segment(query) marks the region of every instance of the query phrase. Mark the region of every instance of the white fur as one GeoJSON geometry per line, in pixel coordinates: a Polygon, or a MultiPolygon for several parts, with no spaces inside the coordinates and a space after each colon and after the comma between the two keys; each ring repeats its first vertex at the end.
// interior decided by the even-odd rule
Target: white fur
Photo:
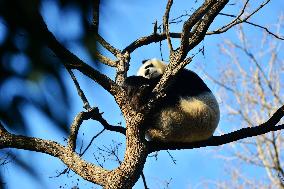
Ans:
{"type": "Polygon", "coordinates": [[[142,76],[149,79],[154,78],[155,78],[161,75],[165,72],[166,64],[162,61],[159,60],[155,58],[154,58],[145,62],[139,69],[137,73],[137,76],[142,76]],[[153,64],[154,67],[150,67],[145,69],[145,67],[149,65],[149,64],[153,64]],[[147,75],[145,74],[147,69],[148,71],[149,69],[149,74],[147,75]]]}
{"type": "Polygon", "coordinates": [[[177,107],[173,107],[167,108],[156,114],[153,118],[154,122],[152,127],[146,131],[146,135],[149,140],[157,140],[167,142],[191,142],[195,141],[204,140],[212,136],[214,131],[218,124],[220,115],[219,111],[219,107],[217,102],[213,94],[208,92],[195,97],[181,98],[177,107]]]}

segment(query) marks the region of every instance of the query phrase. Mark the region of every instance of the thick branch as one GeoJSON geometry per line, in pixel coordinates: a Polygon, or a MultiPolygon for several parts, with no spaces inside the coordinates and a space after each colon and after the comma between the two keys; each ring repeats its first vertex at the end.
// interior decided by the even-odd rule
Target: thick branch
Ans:
{"type": "Polygon", "coordinates": [[[125,102],[126,95],[125,91],[118,85],[108,77],[105,75],[96,70],[81,60],[58,42],[51,32],[50,33],[46,27],[45,29],[46,34],[47,32],[47,43],[48,45],[60,59],[64,62],[65,66],[71,69],[76,69],[78,70],[99,84],[106,90],[111,94],[113,95],[117,103],[123,112],[127,112],[128,111],[126,110],[130,108],[126,101],[125,102]]]}
{"type": "Polygon", "coordinates": [[[13,148],[26,150],[39,152],[51,155],[60,159],[67,167],[71,169],[79,175],[86,180],[96,183],[103,186],[107,183],[105,179],[109,171],[102,168],[86,162],[79,157],[79,155],[73,152],[67,148],[53,141],[40,139],[39,138],[20,136],[22,135],[14,135],[9,133],[1,128],[0,133],[0,149],[9,148],[13,148]]]}
{"type": "Polygon", "coordinates": [[[189,42],[186,46],[186,54],[182,54],[185,53],[182,51],[183,41],[181,43],[181,51],[182,55],[181,56],[181,61],[187,55],[188,51],[192,49],[201,42],[204,38],[209,27],[213,21],[219,13],[225,6],[228,2],[228,0],[221,0],[219,1],[210,7],[210,10],[205,14],[203,19],[198,24],[194,29],[192,37],[191,37],[189,42]]]}
{"type": "Polygon", "coordinates": [[[50,49],[52,49],[55,54],[61,59],[68,68],[72,69],[76,69],[78,70],[92,79],[98,83],[106,90],[112,94],[115,95],[116,90],[120,90],[118,86],[109,78],[103,74],[93,68],[81,60],[75,55],[68,50],[62,45],[58,42],[52,33],[47,30],[47,27],[46,30],[47,35],[48,33],[47,43],[50,49]]]}
{"type": "Polygon", "coordinates": [[[202,18],[208,11],[212,6],[215,2],[215,4],[217,3],[213,0],[210,0],[206,1],[190,16],[188,20],[184,23],[181,36],[181,40],[180,53],[186,55],[189,50],[188,47],[189,40],[190,38],[190,34],[191,30],[195,24],[199,22],[202,18]]]}
{"type": "Polygon", "coordinates": [[[278,109],[268,121],[258,126],[246,128],[243,128],[239,130],[226,134],[219,136],[214,136],[208,139],[209,140],[200,141],[189,143],[166,143],[154,142],[150,142],[149,147],[149,151],[150,153],[155,151],[164,150],[190,149],[203,147],[210,146],[218,146],[224,144],[225,144],[236,141],[242,139],[255,136],[260,135],[267,133],[271,131],[275,131],[284,129],[284,124],[276,126],[276,125],[284,115],[284,106],[282,106],[282,107],[278,109]]]}
{"type": "Polygon", "coordinates": [[[171,52],[173,51],[173,47],[171,41],[169,31],[170,31],[169,28],[169,14],[171,7],[173,3],[173,0],[168,0],[167,7],[166,5],[166,9],[163,19],[163,32],[166,33],[166,36],[168,43],[170,51],[171,52]]]}

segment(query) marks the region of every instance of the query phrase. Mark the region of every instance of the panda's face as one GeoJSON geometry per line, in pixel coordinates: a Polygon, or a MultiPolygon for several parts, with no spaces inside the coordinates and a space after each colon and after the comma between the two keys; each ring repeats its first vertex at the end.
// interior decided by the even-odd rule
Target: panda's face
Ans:
{"type": "Polygon", "coordinates": [[[161,61],[156,59],[151,59],[146,61],[145,61],[141,67],[139,69],[137,73],[137,76],[141,76],[145,78],[150,79],[156,78],[160,76],[164,73],[166,65],[161,61]]]}

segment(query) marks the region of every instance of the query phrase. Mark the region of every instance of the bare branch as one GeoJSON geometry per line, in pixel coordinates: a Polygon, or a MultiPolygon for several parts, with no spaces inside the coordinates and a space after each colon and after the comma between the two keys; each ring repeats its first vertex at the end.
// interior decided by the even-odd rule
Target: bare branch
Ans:
{"type": "Polygon", "coordinates": [[[236,18],[226,25],[219,28],[213,31],[209,32],[206,33],[206,35],[218,34],[223,33],[227,31],[234,26],[239,24],[242,23],[246,23],[259,28],[263,29],[269,34],[280,40],[284,40],[284,37],[278,35],[272,32],[267,28],[258,24],[248,21],[247,20],[261,9],[267,4],[271,1],[269,0],[267,0],[264,2],[257,8],[251,13],[244,18],[241,18],[241,17],[244,13],[244,11],[246,7],[249,0],[247,0],[244,6],[238,16],[230,14],[220,13],[220,15],[236,18]]]}
{"type": "Polygon", "coordinates": [[[173,0],[168,0],[167,7],[166,5],[166,9],[163,19],[163,32],[166,33],[166,36],[168,43],[170,51],[171,54],[173,52],[173,48],[170,37],[169,30],[170,32],[169,25],[169,14],[171,7],[173,3],[173,0]]]}
{"type": "Polygon", "coordinates": [[[101,45],[115,56],[117,57],[117,56],[121,54],[121,51],[117,49],[114,47],[104,39],[98,34],[96,35],[96,39],[101,45]]]}
{"type": "Polygon", "coordinates": [[[145,176],[143,172],[142,171],[141,175],[144,186],[144,189],[149,189],[147,185],[145,176]]]}
{"type": "MultiPolygon", "coordinates": [[[[217,30],[207,32],[206,35],[218,34],[223,33],[227,31],[232,27],[236,25],[241,23],[245,23],[259,28],[264,30],[269,34],[278,39],[283,40],[284,40],[284,37],[278,35],[270,31],[268,28],[255,23],[242,19],[243,20],[239,20],[238,23],[237,23],[233,25],[229,28],[228,28],[221,30],[217,29],[217,30]]],[[[234,17],[238,17],[235,15],[223,13],[220,13],[220,15],[231,17],[236,18],[234,17]]]]}
{"type": "Polygon", "coordinates": [[[184,58],[189,50],[188,44],[189,42],[190,37],[191,39],[190,33],[195,24],[199,22],[202,18],[216,2],[212,0],[207,0],[209,1],[206,1],[194,12],[184,24],[183,26],[181,38],[180,53],[184,55],[183,56],[184,58]]]}
{"type": "Polygon", "coordinates": [[[68,50],[61,44],[59,43],[55,37],[48,29],[41,17],[42,26],[43,25],[42,30],[43,28],[44,35],[46,35],[46,41],[49,48],[63,61],[65,66],[70,69],[76,69],[83,73],[84,74],[98,83],[106,90],[116,97],[119,93],[123,93],[122,88],[120,87],[108,77],[105,75],[96,70],[81,60],[75,55],[68,50]]]}
{"type": "MultiPolygon", "coordinates": [[[[11,134],[1,129],[0,136],[0,149],[9,148],[21,149],[26,150],[39,152],[47,154],[58,158],[71,169],[79,175],[86,180],[99,184],[103,186],[106,184],[106,176],[110,172],[106,170],[93,164],[88,163],[80,158],[80,156],[69,149],[61,145],[56,142],[48,140],[45,140],[33,137],[29,137],[18,135],[11,134]]],[[[1,125],[0,123],[1,127],[4,127],[1,125]]]]}
{"type": "Polygon", "coordinates": [[[68,67],[67,70],[69,73],[76,87],[78,94],[83,102],[83,105],[84,109],[88,110],[92,108],[91,107],[84,93],[81,89],[79,84],[73,72],[68,67]]]}
{"type": "MultiPolygon", "coordinates": [[[[159,42],[164,40],[167,39],[167,35],[165,32],[161,34],[153,34],[148,36],[142,37],[141,38],[136,40],[126,47],[122,52],[122,53],[127,51],[130,53],[134,51],[138,48],[142,46],[147,45],[154,42],[159,42]]],[[[243,22],[263,29],[269,33],[270,34],[279,39],[284,40],[284,37],[279,36],[268,30],[267,28],[257,24],[247,21],[247,19],[242,19],[242,22],[239,21],[241,20],[235,19],[237,21],[231,22],[235,25],[239,24],[243,22]]],[[[182,43],[184,47],[182,48],[184,48],[186,44],[193,35],[193,33],[188,29],[190,29],[195,25],[191,25],[194,23],[189,24],[189,21],[192,16],[187,20],[188,23],[183,30],[184,32],[185,30],[185,34],[183,34],[184,42],[182,43]],[[187,37],[188,39],[185,38],[187,37]]],[[[210,32],[207,32],[206,35],[218,34],[221,33],[226,32],[229,28],[227,29],[222,31],[218,29],[214,31],[210,32]]],[[[169,33],[169,36],[173,38],[182,38],[182,34],[180,33],[169,33]]],[[[196,23],[201,20],[200,17],[195,16],[195,19],[191,19],[196,23]]],[[[237,16],[223,13],[219,13],[219,14],[236,18],[237,16]]],[[[256,9],[257,10],[258,10],[268,3],[264,3],[264,4],[256,9]]],[[[243,11],[242,9],[240,14],[243,14],[244,9],[243,11]]],[[[210,4],[214,1],[209,1],[210,4]]],[[[211,8],[209,7],[205,6],[209,9],[211,8]]],[[[204,14],[203,10],[202,8],[203,16],[204,14]]],[[[252,15],[249,15],[250,18],[252,15]]],[[[254,11],[254,15],[256,11],[254,11]]]]}
{"type": "MultiPolygon", "coordinates": [[[[216,3],[213,4],[208,11],[204,16],[200,23],[196,23],[198,24],[195,29],[194,27],[193,35],[190,39],[188,46],[184,46],[186,47],[183,51],[181,47],[181,54],[182,52],[181,59],[186,56],[187,52],[193,48],[199,43],[203,40],[209,27],[215,18],[228,2],[228,0],[221,0],[217,2],[215,1],[211,1],[216,3]],[[186,54],[183,54],[185,50],[186,50],[186,54]]],[[[184,43],[185,42],[181,41],[182,45],[187,45],[182,43],[184,43]]],[[[203,8],[208,9],[206,6],[203,8]]]]}
{"type": "Polygon", "coordinates": [[[103,129],[94,136],[92,138],[86,148],[81,152],[80,151],[80,156],[83,156],[85,153],[89,148],[94,140],[95,139],[103,133],[106,129],[105,128],[103,129]]]}
{"type": "Polygon", "coordinates": [[[97,121],[101,123],[102,125],[106,130],[118,132],[122,134],[126,135],[126,129],[124,127],[120,126],[113,126],[108,123],[102,116],[102,113],[97,113],[93,115],[92,118],[92,119],[97,121]]]}
{"type": "Polygon", "coordinates": [[[46,35],[46,41],[48,46],[64,63],[64,65],[70,69],[76,69],[78,70],[99,84],[107,91],[114,96],[115,99],[117,103],[121,109],[123,113],[128,113],[131,108],[128,103],[129,102],[125,101],[127,95],[123,88],[118,85],[108,77],[90,66],[81,60],[75,55],[68,50],[61,44],[57,41],[53,34],[47,29],[47,27],[41,17],[41,24],[43,25],[42,30],[43,28],[44,35],[46,35]]]}
{"type": "Polygon", "coordinates": [[[95,52],[95,56],[97,60],[106,65],[112,67],[116,67],[117,65],[117,61],[114,61],[109,58],[108,58],[100,53],[99,52],[95,52]]]}
{"type": "Polygon", "coordinates": [[[92,119],[97,121],[101,123],[105,130],[113,131],[121,133],[125,135],[126,131],[126,129],[120,126],[113,126],[109,124],[108,123],[102,116],[102,115],[97,107],[93,108],[89,108],[87,112],[80,112],[75,118],[71,126],[70,130],[70,134],[68,140],[68,147],[74,151],[75,151],[76,147],[76,142],[79,129],[81,125],[84,120],[92,119]]]}
{"type": "Polygon", "coordinates": [[[234,46],[243,51],[252,61],[256,66],[257,68],[260,72],[262,76],[268,87],[272,93],[274,97],[278,100],[279,100],[279,101],[282,105],[283,103],[281,99],[278,94],[276,94],[275,90],[273,88],[271,83],[264,72],[264,71],[261,67],[255,56],[250,52],[249,51],[246,46],[242,47],[236,44],[234,44],[234,46]]]}
{"type": "Polygon", "coordinates": [[[284,129],[284,125],[280,125],[276,126],[276,125],[284,115],[284,106],[282,106],[282,107],[278,109],[268,121],[258,126],[246,128],[243,128],[239,130],[226,134],[219,136],[213,136],[207,140],[194,142],[190,143],[172,143],[150,142],[149,147],[149,152],[152,152],[160,150],[169,150],[186,149],[190,149],[203,147],[208,146],[216,146],[229,143],[232,142],[242,139],[259,135],[264,134],[271,131],[275,131],[279,130],[284,129]]]}
{"type": "Polygon", "coordinates": [[[99,12],[100,4],[100,0],[94,0],[93,3],[93,19],[92,21],[94,29],[97,35],[98,32],[99,24],[99,14],[100,10],[99,12]]]}
{"type": "Polygon", "coordinates": [[[98,109],[96,108],[92,109],[91,108],[89,112],[80,112],[75,118],[72,124],[71,125],[70,130],[70,134],[68,140],[68,147],[73,151],[75,151],[76,147],[76,142],[79,129],[83,121],[86,120],[90,119],[94,113],[98,113],[98,111],[98,109]],[[93,112],[96,111],[97,111],[97,112],[93,112]]]}
{"type": "MultiPolygon", "coordinates": [[[[235,17],[231,22],[226,25],[221,27],[222,28],[217,29],[217,31],[221,31],[229,27],[229,28],[233,26],[233,25],[237,23],[237,21],[241,20],[241,16],[245,13],[245,10],[249,2],[249,0],[245,0],[247,1],[245,2],[243,7],[237,17],[236,15],[235,17]]],[[[220,15],[223,15],[221,12],[220,15]]]]}
{"type": "MultiPolygon", "coordinates": [[[[154,42],[158,42],[166,39],[167,37],[166,33],[161,33],[163,34],[150,34],[152,35],[142,37],[136,40],[130,44],[125,48],[123,49],[122,53],[127,52],[131,53],[132,52],[136,50],[138,48],[142,46],[150,44],[154,42]]],[[[169,33],[170,37],[175,38],[179,38],[181,37],[181,33],[169,33]]]]}

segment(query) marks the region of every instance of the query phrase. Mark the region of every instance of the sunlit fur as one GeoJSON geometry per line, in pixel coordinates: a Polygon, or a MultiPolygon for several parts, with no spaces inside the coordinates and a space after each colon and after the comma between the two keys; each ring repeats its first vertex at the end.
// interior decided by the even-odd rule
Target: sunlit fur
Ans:
{"type": "Polygon", "coordinates": [[[154,115],[154,119],[153,126],[147,130],[147,138],[151,140],[157,140],[167,142],[167,141],[184,142],[189,142],[207,139],[207,138],[211,137],[218,124],[219,120],[219,110],[218,105],[215,98],[212,94],[208,93],[196,97],[182,98],[180,100],[178,106],[166,108],[154,115]]]}
{"type": "Polygon", "coordinates": [[[149,60],[144,63],[139,69],[137,73],[137,76],[141,76],[145,78],[150,79],[156,78],[160,76],[165,72],[166,64],[163,62],[155,58],[150,60],[149,60]],[[153,67],[151,67],[147,68],[149,70],[149,74],[146,74],[146,70],[145,67],[146,67],[150,64],[153,64],[153,67]]]}
{"type": "MultiPolygon", "coordinates": [[[[172,92],[169,96],[168,100],[166,99],[163,103],[158,106],[157,112],[154,112],[150,121],[149,126],[146,132],[147,139],[152,140],[168,142],[189,142],[203,140],[211,137],[218,124],[220,115],[217,101],[212,93],[203,82],[195,73],[188,70],[183,70],[184,72],[181,78],[177,77],[174,83],[172,83],[172,92]],[[187,88],[187,90],[196,90],[196,95],[187,94],[175,94],[174,91],[180,91],[179,87],[187,88]],[[193,84],[202,85],[201,89],[196,86],[189,86],[188,84],[190,79],[192,74],[198,82],[193,84]],[[176,102],[171,105],[171,97],[176,98],[176,102]],[[203,91],[203,87],[206,86],[203,91]]],[[[165,63],[156,59],[150,59],[143,64],[139,69],[136,76],[142,76],[149,79],[157,78],[164,73],[166,65],[165,63]]]]}

